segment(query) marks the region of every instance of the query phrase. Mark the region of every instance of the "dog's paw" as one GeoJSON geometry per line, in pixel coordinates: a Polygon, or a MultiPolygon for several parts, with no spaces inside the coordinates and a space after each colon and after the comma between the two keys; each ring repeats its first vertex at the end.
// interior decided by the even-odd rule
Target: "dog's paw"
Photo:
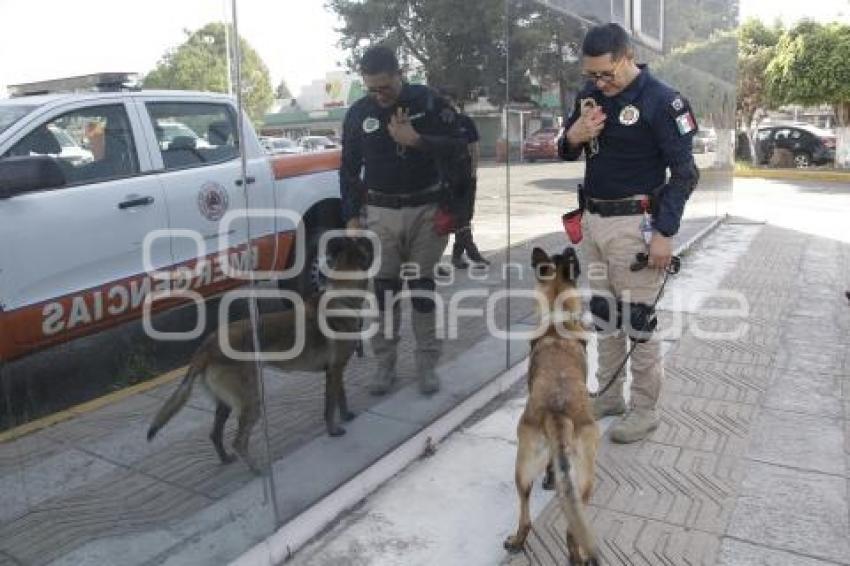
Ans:
{"type": "Polygon", "coordinates": [[[545,491],[551,491],[555,489],[555,481],[554,474],[547,472],[542,482],[542,489],[545,491]]]}
{"type": "Polygon", "coordinates": [[[356,417],[356,413],[355,413],[351,411],[341,412],[341,419],[346,422],[350,422],[351,421],[356,417]]]}
{"type": "Polygon", "coordinates": [[[336,426],[337,427],[329,428],[328,431],[328,435],[332,437],[337,437],[342,436],[346,434],[346,430],[342,427],[336,426]]]}
{"type": "Polygon", "coordinates": [[[505,539],[503,546],[508,552],[513,553],[517,553],[522,551],[523,547],[524,541],[517,541],[516,536],[510,536],[505,539]]]}
{"type": "Polygon", "coordinates": [[[233,463],[237,458],[235,455],[231,454],[225,454],[219,457],[222,464],[227,465],[233,463]]]}

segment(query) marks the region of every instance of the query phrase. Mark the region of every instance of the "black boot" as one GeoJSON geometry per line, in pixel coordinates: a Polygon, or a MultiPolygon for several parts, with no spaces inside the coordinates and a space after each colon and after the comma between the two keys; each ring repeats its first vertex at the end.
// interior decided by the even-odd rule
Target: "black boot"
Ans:
{"type": "Polygon", "coordinates": [[[456,233],[455,240],[453,245],[451,262],[454,267],[458,269],[466,269],[469,265],[463,257],[464,247],[463,243],[458,240],[458,237],[456,233]]]}
{"type": "Polygon", "coordinates": [[[465,244],[465,248],[468,258],[472,261],[476,263],[480,263],[486,265],[490,265],[490,262],[480,254],[477,246],[472,239],[472,235],[470,231],[468,240],[465,244]]]}

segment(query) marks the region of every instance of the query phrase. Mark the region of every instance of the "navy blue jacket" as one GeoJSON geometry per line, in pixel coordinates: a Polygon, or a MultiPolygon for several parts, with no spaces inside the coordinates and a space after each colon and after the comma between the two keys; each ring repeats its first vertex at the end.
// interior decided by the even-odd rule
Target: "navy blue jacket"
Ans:
{"type": "Polygon", "coordinates": [[[390,194],[411,193],[432,187],[441,181],[437,161],[440,157],[467,150],[465,140],[458,128],[457,115],[447,102],[426,86],[405,84],[396,105],[384,109],[367,95],[353,104],[344,117],[342,135],[342,158],[340,172],[340,189],[344,221],[357,216],[365,202],[365,194],[367,190],[390,194]],[[413,127],[422,138],[422,148],[400,147],[389,134],[387,126],[399,107],[408,111],[413,127]]]}
{"type": "Polygon", "coordinates": [[[584,149],[586,160],[584,191],[586,197],[604,199],[618,199],[640,194],[652,194],[660,189],[655,204],[653,218],[654,228],[663,235],[672,236],[678,231],[685,204],[700,177],[692,156],[692,137],[698,129],[688,101],[675,90],[654,77],[645,65],[640,65],[641,71],[635,80],[621,93],[613,97],[605,97],[592,83],[588,83],[578,94],[573,112],[565,123],[566,132],[581,115],[581,100],[589,97],[594,99],[606,115],[605,126],[598,138],[599,153],[591,156],[589,145],[570,147],[564,134],[560,139],[559,154],[563,160],[576,160],[584,149]],[[672,175],[668,181],[666,174],[668,167],[672,175]]]}

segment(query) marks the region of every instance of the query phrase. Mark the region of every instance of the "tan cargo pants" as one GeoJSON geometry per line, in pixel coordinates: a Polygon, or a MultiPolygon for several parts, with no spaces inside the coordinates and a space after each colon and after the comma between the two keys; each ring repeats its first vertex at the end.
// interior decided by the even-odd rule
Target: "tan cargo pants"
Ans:
{"type": "MultiPolygon", "coordinates": [[[[412,295],[411,319],[416,343],[416,365],[420,372],[435,369],[440,356],[442,344],[436,333],[436,312],[423,307],[421,295],[427,295],[429,282],[433,293],[434,269],[447,245],[448,235],[438,236],[434,229],[433,220],[438,207],[434,204],[396,209],[369,205],[367,209],[367,228],[376,234],[381,244],[379,272],[376,276],[376,293],[381,291],[378,281],[395,282],[397,290],[402,287],[402,265],[415,266],[419,276],[408,278],[407,283],[412,295]]],[[[399,341],[400,311],[398,300],[393,302],[391,322],[382,311],[379,323],[379,331],[371,341],[380,368],[387,369],[395,366],[397,346],[399,341]]]]}
{"type": "MultiPolygon", "coordinates": [[[[642,303],[650,305],[655,301],[663,278],[663,271],[648,267],[636,272],[629,270],[638,252],[648,252],[640,231],[641,215],[603,217],[585,211],[582,221],[583,237],[581,245],[590,288],[593,294],[608,298],[613,307],[614,299],[627,303],[642,303]]],[[[649,341],[637,344],[629,362],[632,377],[631,394],[631,404],[633,408],[654,409],[660,394],[663,377],[663,370],[659,333],[655,331],[649,341]]],[[[622,362],[630,346],[626,333],[621,330],[614,333],[598,333],[598,362],[597,378],[600,389],[606,385],[622,362]]],[[[621,371],[614,383],[605,395],[622,396],[625,371],[621,371]]],[[[629,320],[623,320],[625,326],[629,320]]]]}

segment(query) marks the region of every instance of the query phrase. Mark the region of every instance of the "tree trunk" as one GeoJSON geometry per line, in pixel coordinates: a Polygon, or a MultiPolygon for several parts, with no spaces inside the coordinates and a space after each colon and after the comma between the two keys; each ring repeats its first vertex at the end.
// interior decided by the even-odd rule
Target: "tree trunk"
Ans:
{"type": "Polygon", "coordinates": [[[728,168],[734,165],[734,130],[726,128],[716,128],[717,144],[714,165],[719,168],[728,168]]]}
{"type": "Polygon", "coordinates": [[[837,119],[836,132],[836,146],[835,167],[840,168],[850,168],[850,102],[841,102],[833,105],[833,109],[837,119]]]}

